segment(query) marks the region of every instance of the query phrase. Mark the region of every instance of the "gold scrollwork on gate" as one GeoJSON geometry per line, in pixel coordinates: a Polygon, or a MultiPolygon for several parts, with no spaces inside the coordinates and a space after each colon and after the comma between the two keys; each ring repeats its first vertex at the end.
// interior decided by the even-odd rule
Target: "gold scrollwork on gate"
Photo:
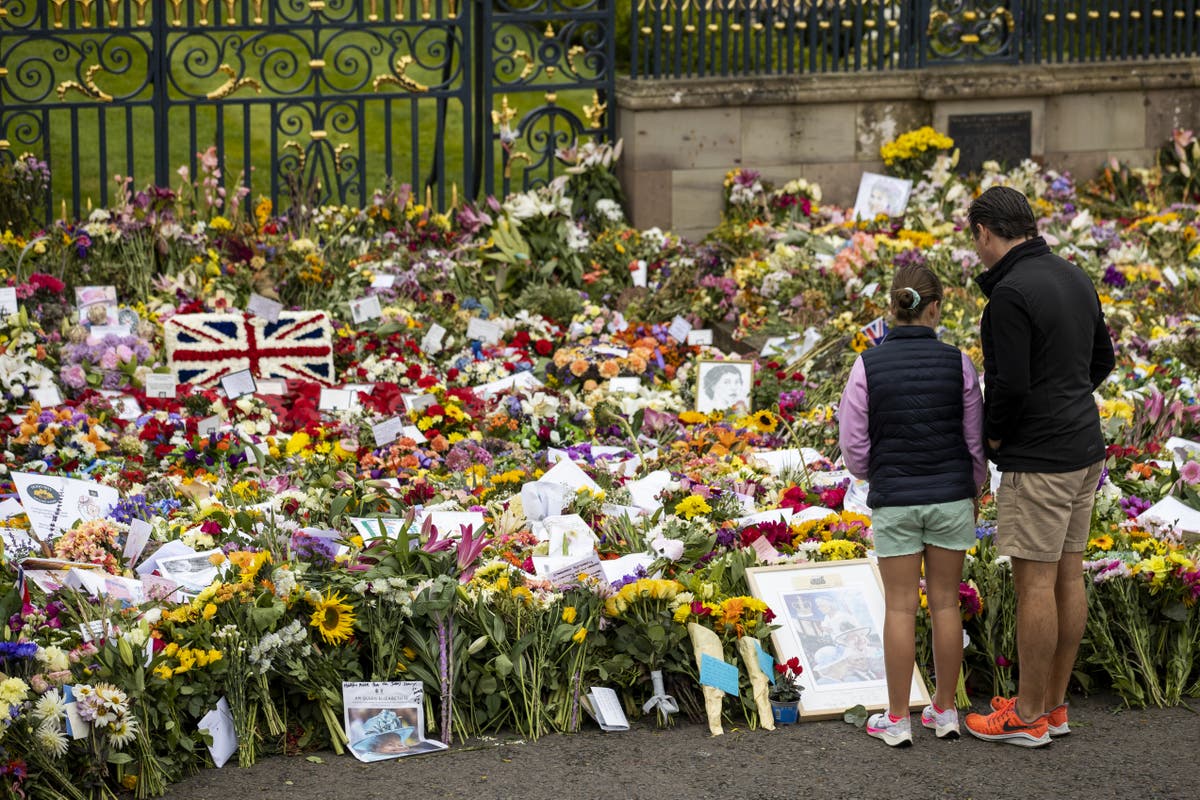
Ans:
{"type": "Polygon", "coordinates": [[[102,65],[96,64],[89,67],[84,74],[84,80],[82,84],[76,81],[69,80],[61,83],[56,87],[56,91],[61,101],[65,101],[67,93],[72,90],[77,91],[89,98],[105,103],[110,103],[114,100],[113,96],[100,89],[95,82],[95,75],[105,70],[102,65]]]}
{"type": "Polygon", "coordinates": [[[600,128],[602,124],[604,114],[607,108],[607,104],[600,101],[597,91],[593,91],[592,105],[582,105],[582,110],[587,118],[589,125],[594,128],[600,128]]]}
{"type": "Polygon", "coordinates": [[[373,80],[373,91],[378,92],[381,85],[386,84],[394,84],[410,91],[420,93],[429,91],[429,87],[409,77],[404,73],[414,62],[412,55],[405,55],[398,58],[395,63],[393,72],[379,75],[373,80]]]}
{"type": "Polygon", "coordinates": [[[248,86],[254,88],[256,93],[261,93],[261,85],[256,79],[244,77],[239,78],[236,70],[228,64],[223,63],[217,69],[229,78],[220,86],[207,94],[206,99],[215,100],[226,98],[242,88],[248,86]]]}

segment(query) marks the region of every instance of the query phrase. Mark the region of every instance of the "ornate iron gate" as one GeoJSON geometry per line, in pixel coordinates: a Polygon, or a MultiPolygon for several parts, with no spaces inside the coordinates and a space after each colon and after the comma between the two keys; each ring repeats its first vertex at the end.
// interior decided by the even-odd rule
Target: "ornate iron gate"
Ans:
{"type": "Polygon", "coordinates": [[[183,167],[190,179],[212,174],[214,160],[225,171],[216,188],[231,192],[239,183],[276,201],[368,203],[370,190],[390,181],[412,184],[443,209],[457,193],[473,196],[537,184],[555,175],[554,147],[568,146],[576,136],[613,137],[612,117],[603,106],[613,91],[613,0],[0,0],[0,152],[1,156],[33,151],[50,161],[55,196],[77,216],[88,201],[108,205],[124,179],[164,186],[178,185],[183,167]],[[536,27],[537,36],[522,47],[515,43],[536,27]]]}

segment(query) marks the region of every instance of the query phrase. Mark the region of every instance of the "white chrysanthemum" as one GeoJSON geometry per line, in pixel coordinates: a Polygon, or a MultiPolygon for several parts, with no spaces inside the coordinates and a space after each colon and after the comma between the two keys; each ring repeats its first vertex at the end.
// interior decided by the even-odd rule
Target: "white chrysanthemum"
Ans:
{"type": "Polygon", "coordinates": [[[42,723],[52,723],[57,725],[65,711],[65,702],[57,689],[52,689],[40,697],[36,702],[33,709],[34,716],[42,723]]]}
{"type": "Polygon", "coordinates": [[[69,741],[65,731],[54,725],[44,724],[38,728],[35,734],[35,738],[39,746],[56,757],[61,757],[67,753],[69,741]]]}
{"type": "Polygon", "coordinates": [[[110,684],[104,683],[98,683],[95,688],[97,697],[111,710],[117,713],[124,713],[127,709],[127,696],[125,692],[110,684]]]}
{"type": "Polygon", "coordinates": [[[110,741],[116,748],[121,749],[125,746],[133,741],[137,733],[138,727],[137,721],[134,717],[126,716],[110,727],[109,737],[110,741]]]}

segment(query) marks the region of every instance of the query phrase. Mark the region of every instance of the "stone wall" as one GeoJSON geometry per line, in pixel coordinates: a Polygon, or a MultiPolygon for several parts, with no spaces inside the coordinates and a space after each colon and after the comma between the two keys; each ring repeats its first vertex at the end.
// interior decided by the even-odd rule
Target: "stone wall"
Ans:
{"type": "Polygon", "coordinates": [[[632,222],[639,227],[657,226],[691,236],[702,236],[719,222],[723,175],[734,167],[754,168],[777,184],[800,176],[821,183],[826,202],[852,206],[862,172],[882,170],[879,146],[901,133],[928,124],[946,133],[950,115],[1017,111],[1031,113],[1031,156],[1047,165],[1088,179],[1112,156],[1134,164],[1146,164],[1175,127],[1200,128],[1200,60],[1021,67],[973,67],[885,73],[831,74],[743,79],[617,80],[618,131],[625,144],[618,171],[629,199],[632,222]]]}

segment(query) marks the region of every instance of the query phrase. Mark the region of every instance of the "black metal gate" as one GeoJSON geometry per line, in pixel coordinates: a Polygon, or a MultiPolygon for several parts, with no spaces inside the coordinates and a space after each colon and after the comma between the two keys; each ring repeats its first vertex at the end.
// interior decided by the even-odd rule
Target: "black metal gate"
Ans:
{"type": "Polygon", "coordinates": [[[77,217],[89,201],[108,206],[124,183],[196,187],[195,203],[214,202],[241,186],[279,202],[366,204],[387,181],[410,184],[442,209],[457,195],[476,196],[544,183],[555,175],[554,149],[570,145],[578,137],[612,138],[614,126],[606,105],[613,89],[613,0],[0,0],[0,156],[32,151],[49,161],[54,183],[49,215],[59,202],[77,217]]]}

